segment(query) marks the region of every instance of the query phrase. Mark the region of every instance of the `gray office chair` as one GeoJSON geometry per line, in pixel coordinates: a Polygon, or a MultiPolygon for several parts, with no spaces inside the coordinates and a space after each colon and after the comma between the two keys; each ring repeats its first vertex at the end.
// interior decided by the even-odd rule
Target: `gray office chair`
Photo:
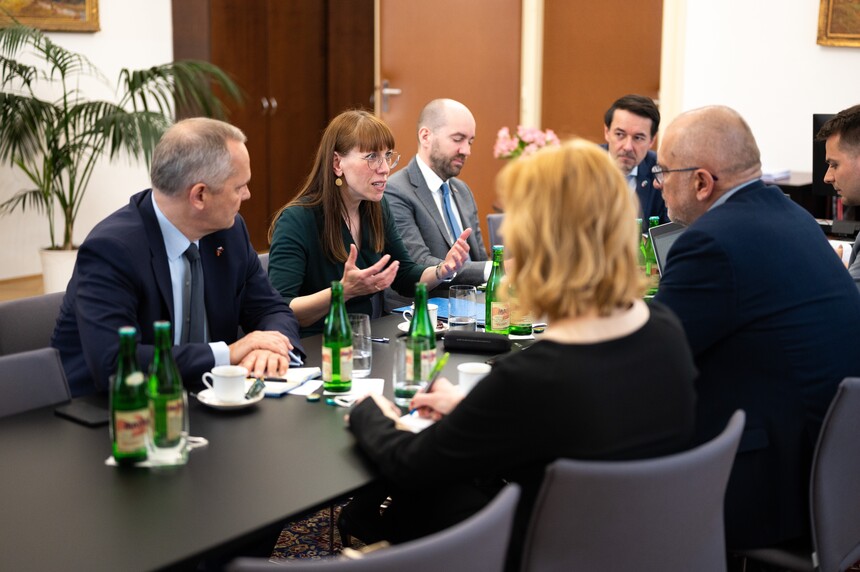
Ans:
{"type": "Polygon", "coordinates": [[[531,518],[524,549],[522,571],[594,570],[639,570],[725,572],[726,566],[723,512],[724,494],[745,420],[745,414],[739,410],[731,418],[726,429],[711,441],[688,451],[660,458],[630,461],[582,461],[559,459],[549,466],[531,518]]]}
{"type": "Polygon", "coordinates": [[[50,346],[50,339],[55,327],[64,294],[64,292],[59,292],[38,296],[0,302],[0,355],[6,355],[50,346]]]}
{"type": "Polygon", "coordinates": [[[489,232],[490,248],[494,245],[504,245],[503,241],[499,231],[504,218],[504,213],[491,213],[487,215],[488,231],[489,232]]]}
{"type": "Polygon", "coordinates": [[[268,252],[264,253],[260,253],[258,254],[259,260],[264,270],[264,271],[268,272],[269,254],[268,252]]]}
{"type": "Polygon", "coordinates": [[[498,494],[496,498],[478,513],[451,528],[414,541],[371,552],[360,559],[351,560],[334,558],[319,560],[291,560],[281,564],[275,564],[263,559],[241,558],[235,559],[227,569],[233,572],[253,572],[280,568],[298,572],[316,572],[322,570],[353,572],[436,572],[440,570],[493,572],[503,570],[514,514],[520,494],[520,487],[515,484],[509,484],[498,494]]]}
{"type": "Polygon", "coordinates": [[[37,408],[69,401],[71,397],[69,388],[57,349],[48,347],[26,352],[0,356],[0,418],[37,408]]]}
{"type": "Polygon", "coordinates": [[[810,507],[814,555],[807,550],[768,548],[740,551],[744,556],[800,572],[811,571],[817,569],[821,572],[841,572],[847,570],[860,559],[860,488],[857,484],[857,478],[860,473],[860,447],[856,444],[860,430],[860,378],[846,378],[840,385],[826,415],[817,442],[812,464],[810,486],[810,507]]]}

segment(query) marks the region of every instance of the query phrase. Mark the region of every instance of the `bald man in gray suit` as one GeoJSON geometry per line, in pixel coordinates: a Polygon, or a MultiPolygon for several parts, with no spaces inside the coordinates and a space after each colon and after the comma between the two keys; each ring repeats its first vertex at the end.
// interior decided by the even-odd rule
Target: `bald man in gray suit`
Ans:
{"type": "MultiPolygon", "coordinates": [[[[436,99],[427,104],[419,116],[417,135],[419,145],[417,154],[404,169],[396,172],[389,178],[385,195],[404,243],[414,261],[422,265],[432,266],[441,262],[461,231],[471,227],[472,232],[468,239],[470,259],[450,282],[444,283],[431,292],[431,296],[446,296],[449,284],[465,284],[478,285],[485,282],[489,274],[490,263],[483,242],[475,200],[470,188],[461,180],[457,178],[471,150],[476,128],[474,117],[464,104],[448,99],[436,99]]],[[[386,308],[390,309],[412,302],[389,290],[386,293],[386,308]]]]}

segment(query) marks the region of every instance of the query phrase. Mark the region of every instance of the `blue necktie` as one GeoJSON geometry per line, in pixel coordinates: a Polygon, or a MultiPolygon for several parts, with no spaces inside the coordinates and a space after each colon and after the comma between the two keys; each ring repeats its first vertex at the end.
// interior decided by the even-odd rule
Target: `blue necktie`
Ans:
{"type": "Polygon", "coordinates": [[[450,189],[447,183],[444,181],[441,187],[443,199],[443,208],[447,223],[452,233],[453,239],[451,240],[456,241],[462,232],[460,228],[451,206],[450,189]]]}

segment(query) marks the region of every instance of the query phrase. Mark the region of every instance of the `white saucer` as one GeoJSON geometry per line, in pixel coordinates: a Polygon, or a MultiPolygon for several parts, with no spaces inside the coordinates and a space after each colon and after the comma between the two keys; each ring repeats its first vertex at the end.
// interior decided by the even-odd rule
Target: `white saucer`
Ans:
{"type": "MultiPolygon", "coordinates": [[[[447,329],[447,323],[437,321],[435,332],[438,333],[444,333],[447,329]]],[[[398,323],[398,329],[403,332],[408,332],[410,324],[410,322],[405,321],[398,323]]]]}
{"type": "Polygon", "coordinates": [[[214,394],[213,390],[207,388],[197,394],[198,401],[210,407],[221,410],[229,410],[246,408],[257,403],[265,397],[263,390],[254,397],[250,399],[244,399],[238,402],[231,402],[227,403],[218,401],[214,394]]]}

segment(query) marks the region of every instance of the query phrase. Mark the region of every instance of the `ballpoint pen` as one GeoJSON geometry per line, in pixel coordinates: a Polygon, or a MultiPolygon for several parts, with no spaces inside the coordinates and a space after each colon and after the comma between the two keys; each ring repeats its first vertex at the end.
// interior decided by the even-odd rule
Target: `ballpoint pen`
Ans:
{"type": "Polygon", "coordinates": [[[389,338],[385,337],[380,337],[378,338],[372,337],[369,339],[373,342],[382,343],[389,343],[389,338]]]}
{"type": "MultiPolygon", "coordinates": [[[[439,376],[450,355],[450,352],[445,352],[439,360],[437,360],[429,376],[429,379],[427,384],[421,391],[428,394],[432,389],[432,387],[436,380],[439,376]]],[[[411,409],[408,414],[411,415],[418,409],[411,409]]]]}

